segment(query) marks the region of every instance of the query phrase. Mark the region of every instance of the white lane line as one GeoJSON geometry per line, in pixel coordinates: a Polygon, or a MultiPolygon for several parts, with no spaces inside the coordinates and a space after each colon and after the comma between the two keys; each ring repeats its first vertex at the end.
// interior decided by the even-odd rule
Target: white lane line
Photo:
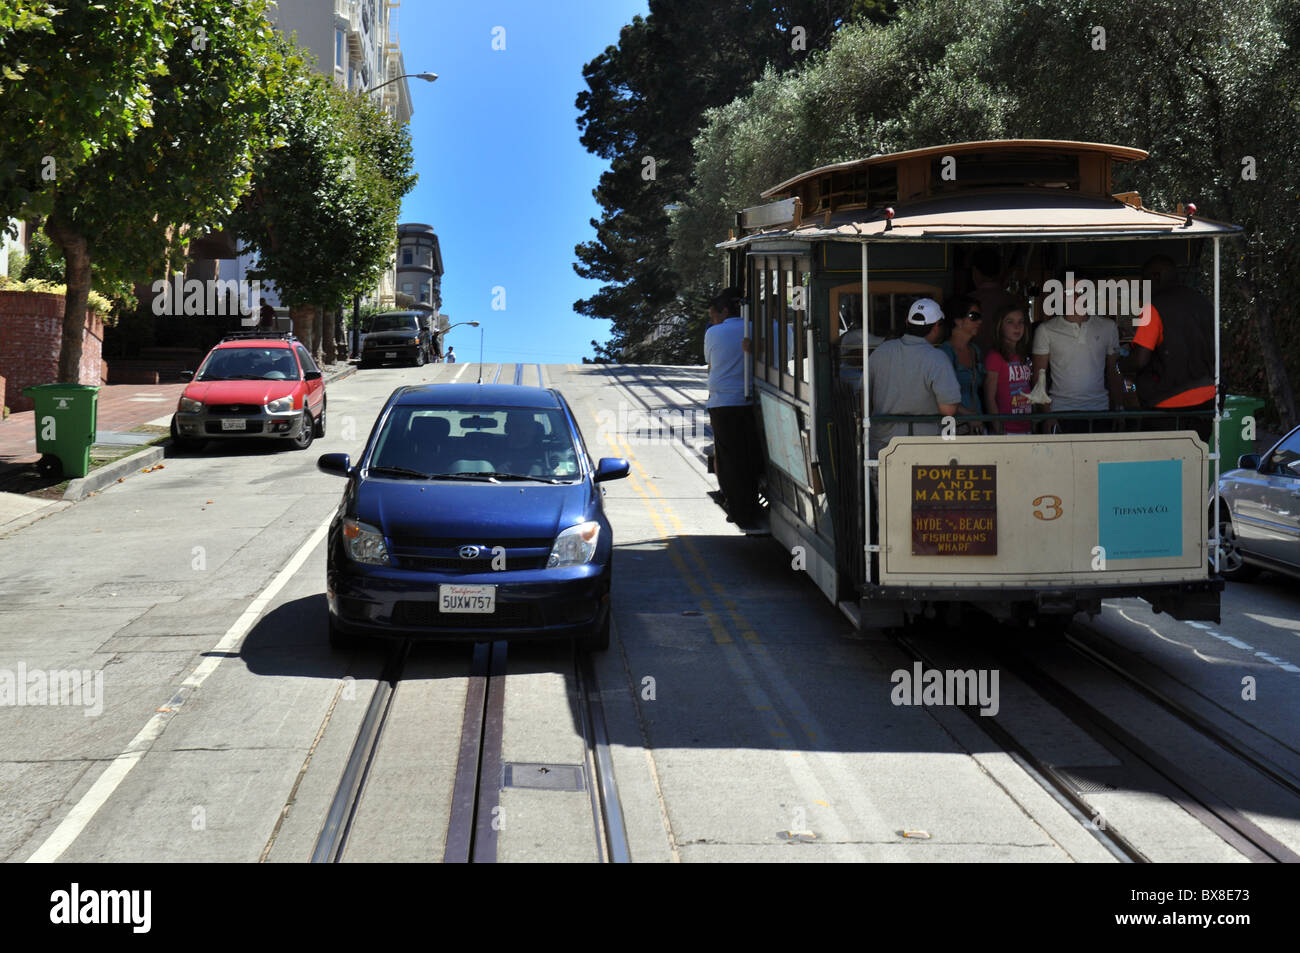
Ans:
{"type": "Polygon", "coordinates": [[[186,679],[179,690],[157,712],[105,770],[49,837],[28,859],[27,863],[50,863],[56,861],[80,835],[95,815],[162,733],[169,717],[181,707],[189,694],[198,689],[253,626],[264,610],[298,570],[326,534],[333,515],[332,511],[281,570],[252,602],[186,679]]]}
{"type": "Polygon", "coordinates": [[[1295,631],[1300,632],[1300,621],[1247,612],[1245,615],[1254,620],[1273,627],[1291,631],[1295,631]]]}
{"type": "Polygon", "coordinates": [[[1252,653],[1256,657],[1260,658],[1292,674],[1300,674],[1300,667],[1286,660],[1257,649],[1250,645],[1236,638],[1218,632],[1205,623],[1190,621],[1186,624],[1205,631],[1208,635],[1225,642],[1240,650],[1252,653]]]}
{"type": "Polygon", "coordinates": [[[453,374],[449,383],[454,383],[458,381],[461,375],[465,373],[471,365],[469,363],[459,364],[459,367],[455,374],[453,374]]]}

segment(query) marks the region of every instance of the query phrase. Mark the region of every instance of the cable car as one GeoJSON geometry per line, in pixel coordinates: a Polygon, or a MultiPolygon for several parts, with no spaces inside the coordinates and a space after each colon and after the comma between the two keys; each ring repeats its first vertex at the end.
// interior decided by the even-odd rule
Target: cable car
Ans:
{"type": "Polygon", "coordinates": [[[873,413],[870,354],[903,331],[911,305],[922,297],[942,304],[968,291],[971,259],[982,249],[995,249],[1001,290],[1026,302],[1035,327],[1052,311],[1053,280],[1080,275],[1104,290],[1133,288],[1135,297],[1090,320],[1115,321],[1118,341],[1131,342],[1141,311],[1141,268],[1155,254],[1171,259],[1185,285],[1212,265],[1215,394],[1219,391],[1219,241],[1240,234],[1240,227],[1195,216],[1193,204],[1168,213],[1146,209],[1137,193],[1114,193],[1113,171],[1147,156],[1143,150],[1099,143],[1047,140],[1003,140],[959,143],[871,157],[808,170],[762,193],[771,203],[742,210],[726,242],[728,283],[743,290],[742,316],[751,345],[746,377],[766,453],[765,490],[772,534],[857,626],[890,629],[918,617],[950,616],[971,603],[1000,620],[1046,629],[1059,628],[1078,612],[1099,613],[1103,599],[1135,596],[1178,619],[1217,621],[1223,580],[1213,571],[1218,525],[1205,514],[1217,511],[1219,460],[1196,430],[1218,443],[1219,414],[1143,412],[1133,403],[1117,412],[961,416],[960,423],[1029,421],[1035,433],[964,434],[951,418],[873,413]],[[894,432],[878,453],[863,453],[883,426],[894,432]],[[1078,418],[1068,433],[1040,431],[1065,417],[1078,418]]]}

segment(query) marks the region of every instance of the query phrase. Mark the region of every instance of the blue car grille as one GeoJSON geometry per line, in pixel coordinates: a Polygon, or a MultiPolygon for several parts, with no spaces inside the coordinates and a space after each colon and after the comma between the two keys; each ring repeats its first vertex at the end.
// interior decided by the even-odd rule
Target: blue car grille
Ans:
{"type": "MultiPolygon", "coordinates": [[[[456,557],[414,555],[396,552],[391,555],[399,568],[418,571],[473,574],[493,572],[493,557],[468,559],[456,557]]],[[[504,564],[498,564],[504,571],[532,570],[545,568],[549,554],[525,556],[513,555],[507,552],[504,564]]]]}
{"type": "Polygon", "coordinates": [[[537,570],[545,568],[552,545],[551,539],[508,539],[487,541],[441,538],[415,538],[394,538],[389,545],[390,556],[398,568],[417,571],[470,574],[497,571],[537,570]],[[479,555],[466,559],[459,556],[459,550],[467,545],[480,547],[479,555]],[[493,549],[498,547],[503,550],[504,562],[493,566],[494,558],[493,549]]]}
{"type": "Polygon", "coordinates": [[[392,623],[399,626],[472,629],[541,627],[544,623],[542,612],[539,607],[526,603],[498,603],[493,613],[441,613],[437,603],[430,601],[399,601],[395,604],[392,616],[392,623]]]}

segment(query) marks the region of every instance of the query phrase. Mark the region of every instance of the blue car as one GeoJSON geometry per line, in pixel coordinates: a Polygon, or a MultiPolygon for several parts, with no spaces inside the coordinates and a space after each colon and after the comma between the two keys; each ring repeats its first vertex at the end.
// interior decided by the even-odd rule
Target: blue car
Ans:
{"type": "Polygon", "coordinates": [[[609,643],[612,530],[603,510],[601,482],[628,476],[628,462],[618,457],[591,461],[568,403],[553,389],[505,385],[440,384],[398,388],[387,401],[355,466],[347,454],[325,454],[317,460],[320,470],[346,476],[349,481],[328,536],[327,581],[330,644],[337,649],[354,648],[367,637],[451,640],[576,639],[583,648],[603,651],[609,643]]]}

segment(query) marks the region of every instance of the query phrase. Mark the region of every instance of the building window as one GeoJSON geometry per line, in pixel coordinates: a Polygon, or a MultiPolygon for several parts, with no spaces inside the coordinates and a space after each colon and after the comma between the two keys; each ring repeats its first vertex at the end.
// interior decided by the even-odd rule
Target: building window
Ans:
{"type": "Polygon", "coordinates": [[[344,66],[344,32],[340,29],[336,29],[335,34],[335,68],[341,68],[344,66]]]}
{"type": "Polygon", "coordinates": [[[411,250],[405,249],[402,253],[402,264],[405,266],[409,266],[413,264],[413,255],[411,250]]]}
{"type": "Polygon", "coordinates": [[[402,285],[402,289],[403,293],[408,294],[412,294],[414,290],[414,282],[404,282],[402,285]]]}

